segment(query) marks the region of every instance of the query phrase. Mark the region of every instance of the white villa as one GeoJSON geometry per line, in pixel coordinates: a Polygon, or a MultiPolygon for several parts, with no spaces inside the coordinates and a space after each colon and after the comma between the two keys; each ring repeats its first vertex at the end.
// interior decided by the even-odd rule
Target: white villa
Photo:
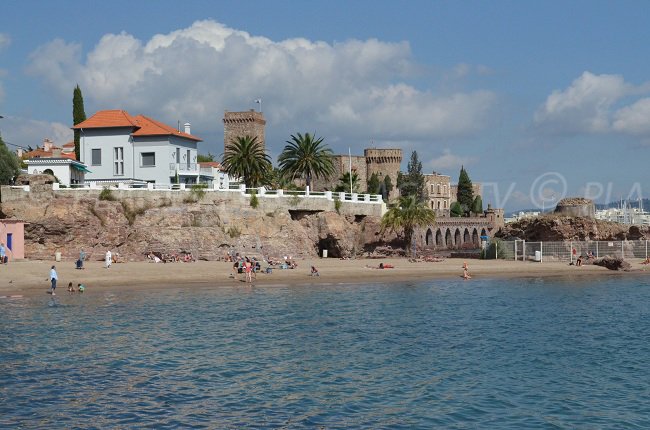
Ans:
{"type": "Polygon", "coordinates": [[[185,123],[183,132],[172,127],[142,115],[132,116],[124,110],[105,110],[98,112],[72,129],[80,130],[80,150],[81,160],[89,169],[85,176],[85,182],[106,183],[151,183],[166,184],[175,183],[177,178],[179,183],[188,184],[198,183],[200,169],[197,163],[197,143],[202,140],[190,134],[190,123],[185,123]]]}

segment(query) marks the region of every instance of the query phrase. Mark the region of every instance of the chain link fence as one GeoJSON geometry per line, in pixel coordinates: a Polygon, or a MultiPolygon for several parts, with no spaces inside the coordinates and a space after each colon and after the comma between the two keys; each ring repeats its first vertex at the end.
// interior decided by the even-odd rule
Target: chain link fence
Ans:
{"type": "Polygon", "coordinates": [[[645,240],[629,241],[559,241],[537,242],[518,240],[514,241],[502,241],[499,246],[499,252],[503,254],[496,258],[513,258],[518,261],[564,261],[568,262],[575,261],[579,256],[599,258],[606,256],[627,259],[647,259],[649,255],[650,241],[645,240]]]}

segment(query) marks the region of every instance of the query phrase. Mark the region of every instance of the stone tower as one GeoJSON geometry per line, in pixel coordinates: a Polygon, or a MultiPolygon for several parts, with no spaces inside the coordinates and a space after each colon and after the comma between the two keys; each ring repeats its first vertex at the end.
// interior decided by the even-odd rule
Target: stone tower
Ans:
{"type": "Polygon", "coordinates": [[[259,141],[265,150],[265,126],[266,122],[262,112],[258,112],[253,109],[249,111],[241,112],[225,112],[223,120],[224,126],[224,154],[226,148],[233,139],[246,136],[257,137],[258,143],[259,141]]]}
{"type": "Polygon", "coordinates": [[[381,182],[387,174],[390,178],[394,189],[390,192],[389,200],[393,200],[397,198],[399,194],[397,190],[397,178],[400,168],[403,155],[402,153],[402,149],[380,149],[373,148],[369,149],[364,149],[364,155],[366,160],[367,170],[366,174],[368,179],[374,174],[376,173],[381,182]]]}

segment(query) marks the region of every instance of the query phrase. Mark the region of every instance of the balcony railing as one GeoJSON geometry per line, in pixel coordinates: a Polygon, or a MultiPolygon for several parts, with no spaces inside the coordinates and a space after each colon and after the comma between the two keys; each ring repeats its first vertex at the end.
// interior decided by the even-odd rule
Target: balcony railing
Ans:
{"type": "Polygon", "coordinates": [[[199,165],[196,163],[170,163],[170,176],[174,176],[177,172],[180,174],[184,174],[199,175],[199,165]]]}

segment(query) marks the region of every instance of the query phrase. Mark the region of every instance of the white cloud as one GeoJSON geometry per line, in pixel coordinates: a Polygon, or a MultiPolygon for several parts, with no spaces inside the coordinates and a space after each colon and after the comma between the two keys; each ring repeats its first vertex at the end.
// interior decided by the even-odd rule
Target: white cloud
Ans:
{"type": "MultiPolygon", "coordinates": [[[[61,123],[32,120],[20,117],[8,116],[2,120],[2,136],[5,141],[17,145],[35,148],[42,145],[44,139],[48,138],[53,141],[56,145],[60,146],[73,140],[73,133],[69,126],[61,123]]],[[[12,145],[10,148],[15,149],[12,145]]]]}
{"type": "Polygon", "coordinates": [[[144,42],[126,33],[105,35],[82,59],[80,46],[55,40],[37,50],[32,56],[29,71],[42,78],[66,100],[77,82],[82,87],[87,109],[91,104],[99,109],[120,108],[147,114],[169,123],[190,120],[194,126],[216,134],[222,127],[220,119],[224,109],[241,110],[255,107],[253,100],[262,97],[268,123],[267,132],[271,135],[277,130],[315,130],[329,141],[410,139],[422,141],[437,137],[472,134],[486,126],[497,96],[489,91],[461,92],[440,95],[406,84],[408,79],[420,66],[413,60],[408,42],[392,43],[375,40],[351,40],[333,44],[299,38],[275,41],[230,28],[210,19],[166,34],[159,34],[144,42]]]}
{"type": "Polygon", "coordinates": [[[587,71],[578,78],[574,80],[568,88],[562,91],[556,90],[549,96],[544,104],[536,113],[534,119],[536,125],[552,132],[567,133],[594,132],[607,132],[611,126],[609,116],[612,105],[622,98],[634,92],[634,87],[624,81],[623,77],[619,75],[595,75],[587,71]]]}
{"type": "Polygon", "coordinates": [[[424,163],[425,171],[434,171],[446,174],[459,170],[461,166],[468,166],[474,164],[478,159],[474,157],[463,157],[452,154],[450,149],[446,148],[441,155],[435,157],[424,163]]]}
{"type": "Polygon", "coordinates": [[[643,98],[628,106],[621,108],[614,114],[613,129],[622,132],[632,134],[650,134],[650,98],[643,98]]]}

